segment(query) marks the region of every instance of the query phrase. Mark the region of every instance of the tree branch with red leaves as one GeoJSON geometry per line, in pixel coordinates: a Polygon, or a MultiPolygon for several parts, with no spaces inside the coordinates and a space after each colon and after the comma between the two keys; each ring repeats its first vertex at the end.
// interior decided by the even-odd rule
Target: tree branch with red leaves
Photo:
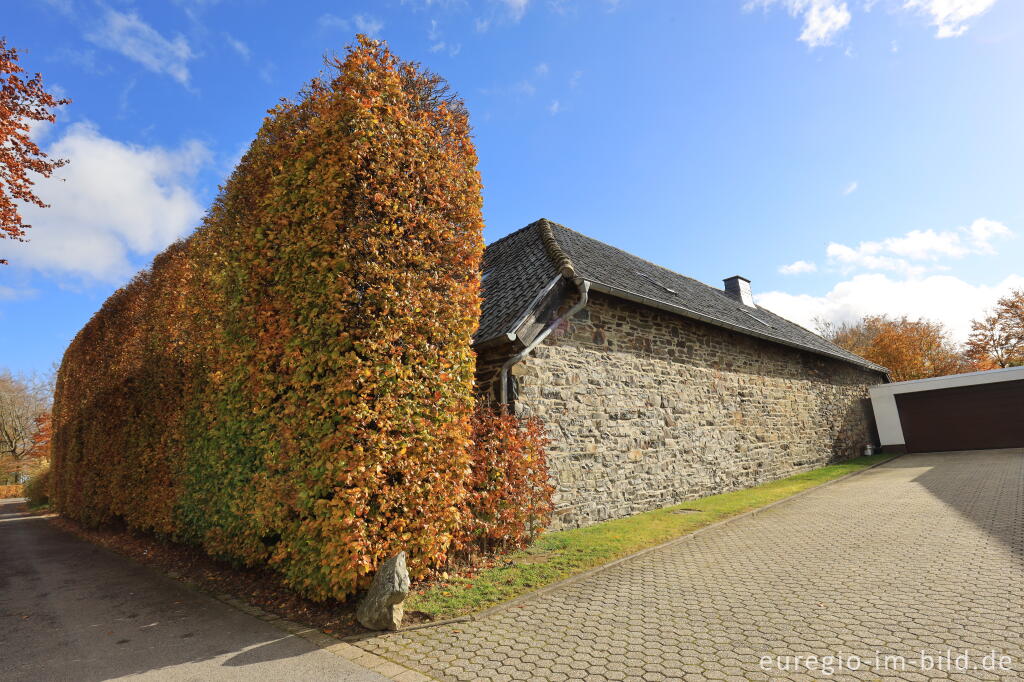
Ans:
{"type": "MultiPolygon", "coordinates": [[[[34,174],[49,178],[55,169],[66,164],[67,159],[50,159],[31,138],[31,127],[33,123],[45,122],[52,123],[56,120],[54,108],[71,103],[69,99],[58,99],[44,89],[41,75],[37,73],[29,79],[21,77],[27,72],[18,64],[19,56],[17,49],[8,46],[5,39],[0,38],[0,237],[23,241],[30,225],[25,223],[19,209],[20,204],[35,205],[44,208],[48,206],[33,192],[34,174]]],[[[6,260],[0,258],[0,264],[7,264],[6,260]]]]}

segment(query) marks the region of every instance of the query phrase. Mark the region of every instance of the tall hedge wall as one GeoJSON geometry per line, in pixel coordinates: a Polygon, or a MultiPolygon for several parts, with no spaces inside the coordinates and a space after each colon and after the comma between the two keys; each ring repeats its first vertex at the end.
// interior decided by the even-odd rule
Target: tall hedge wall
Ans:
{"type": "Polygon", "coordinates": [[[298,98],[275,107],[195,235],[172,246],[106,302],[68,347],[59,373],[54,410],[54,498],[60,512],[91,525],[120,517],[131,526],[201,545],[212,554],[249,565],[266,564],[281,572],[285,582],[312,598],[343,597],[364,585],[378,562],[400,548],[408,551],[413,575],[443,563],[455,532],[467,483],[473,367],[470,339],[479,317],[479,262],[482,252],[481,188],[465,110],[438,77],[396,59],[384,45],[361,37],[343,61],[329,59],[329,73],[312,81],[298,98]]]}

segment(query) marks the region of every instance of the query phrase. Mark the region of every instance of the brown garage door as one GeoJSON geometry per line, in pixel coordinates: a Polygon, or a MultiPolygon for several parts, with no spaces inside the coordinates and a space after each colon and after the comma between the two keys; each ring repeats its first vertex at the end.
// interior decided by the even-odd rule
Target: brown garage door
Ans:
{"type": "Polygon", "coordinates": [[[919,452],[1024,447],[1024,381],[1009,381],[895,395],[908,452],[919,452]]]}

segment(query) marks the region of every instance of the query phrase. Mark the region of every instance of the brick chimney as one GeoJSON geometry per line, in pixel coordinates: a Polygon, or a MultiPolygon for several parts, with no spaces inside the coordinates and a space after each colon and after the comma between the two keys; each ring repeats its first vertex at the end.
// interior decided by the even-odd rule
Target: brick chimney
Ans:
{"type": "Polygon", "coordinates": [[[748,307],[756,307],[754,303],[750,284],[750,280],[738,275],[724,279],[724,289],[726,293],[748,307]]]}

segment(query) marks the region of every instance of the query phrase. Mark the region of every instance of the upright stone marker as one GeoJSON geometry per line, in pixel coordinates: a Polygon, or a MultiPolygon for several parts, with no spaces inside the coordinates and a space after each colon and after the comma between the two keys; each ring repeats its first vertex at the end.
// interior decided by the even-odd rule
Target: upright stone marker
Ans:
{"type": "Polygon", "coordinates": [[[396,630],[400,627],[404,612],[403,602],[409,592],[410,580],[406,565],[406,553],[402,551],[381,565],[366,595],[358,606],[356,615],[359,622],[365,627],[372,630],[396,630]]]}

